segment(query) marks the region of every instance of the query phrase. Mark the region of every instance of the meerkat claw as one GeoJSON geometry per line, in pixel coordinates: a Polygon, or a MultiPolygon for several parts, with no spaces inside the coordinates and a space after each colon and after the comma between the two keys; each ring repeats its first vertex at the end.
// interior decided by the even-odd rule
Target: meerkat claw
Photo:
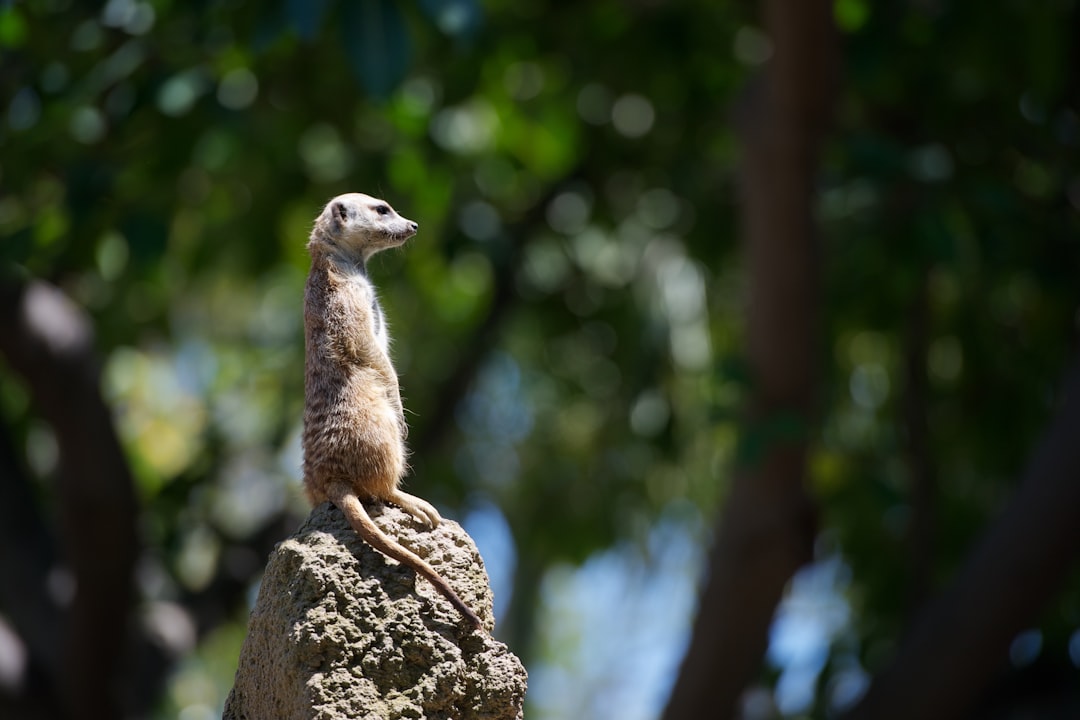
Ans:
{"type": "Polygon", "coordinates": [[[388,501],[398,506],[431,528],[437,527],[443,521],[437,510],[425,500],[401,491],[395,491],[388,501]]]}

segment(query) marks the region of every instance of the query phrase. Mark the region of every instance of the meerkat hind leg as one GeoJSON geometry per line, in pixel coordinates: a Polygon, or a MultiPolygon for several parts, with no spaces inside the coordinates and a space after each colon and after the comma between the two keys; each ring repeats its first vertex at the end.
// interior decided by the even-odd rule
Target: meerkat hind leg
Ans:
{"type": "Polygon", "coordinates": [[[422,522],[433,528],[439,525],[442,519],[437,510],[427,501],[399,490],[395,490],[387,499],[387,501],[401,508],[422,522]]]}

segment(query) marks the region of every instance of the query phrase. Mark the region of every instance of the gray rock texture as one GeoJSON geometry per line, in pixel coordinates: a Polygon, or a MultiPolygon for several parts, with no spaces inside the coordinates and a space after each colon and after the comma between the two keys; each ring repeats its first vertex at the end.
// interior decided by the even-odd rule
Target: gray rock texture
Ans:
{"type": "MultiPolygon", "coordinates": [[[[225,704],[224,720],[311,720],[424,718],[466,720],[520,719],[528,675],[518,658],[487,633],[474,631],[449,603],[413,571],[383,556],[358,538],[337,508],[327,503],[315,508],[303,526],[272,552],[250,620],[233,688],[225,704]]],[[[436,530],[427,530],[406,513],[394,507],[367,506],[377,525],[432,564],[491,630],[494,625],[491,590],[479,553],[467,534],[454,521],[444,521],[436,530]]]]}

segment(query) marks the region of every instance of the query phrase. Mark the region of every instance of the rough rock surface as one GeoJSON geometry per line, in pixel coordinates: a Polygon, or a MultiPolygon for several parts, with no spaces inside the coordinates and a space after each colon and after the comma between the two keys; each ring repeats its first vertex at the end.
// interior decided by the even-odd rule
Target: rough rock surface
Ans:
{"type": "MultiPolygon", "coordinates": [[[[475,631],[434,588],[405,567],[383,556],[358,538],[337,508],[326,502],[313,510],[305,524],[272,552],[250,620],[233,688],[225,704],[224,720],[308,720],[426,718],[493,720],[521,718],[527,677],[524,667],[505,645],[484,632],[475,631]]],[[[374,520],[385,531],[434,565],[490,629],[494,626],[491,591],[483,564],[471,539],[457,524],[447,520],[431,532],[396,507],[367,507],[374,520]]]]}

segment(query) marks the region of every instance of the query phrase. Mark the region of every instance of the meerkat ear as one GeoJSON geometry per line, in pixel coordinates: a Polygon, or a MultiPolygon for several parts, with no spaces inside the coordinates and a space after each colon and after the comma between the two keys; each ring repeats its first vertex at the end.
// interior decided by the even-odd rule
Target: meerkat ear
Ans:
{"type": "Polygon", "coordinates": [[[340,224],[347,222],[349,215],[347,206],[342,202],[335,202],[331,208],[331,216],[340,224]]]}

